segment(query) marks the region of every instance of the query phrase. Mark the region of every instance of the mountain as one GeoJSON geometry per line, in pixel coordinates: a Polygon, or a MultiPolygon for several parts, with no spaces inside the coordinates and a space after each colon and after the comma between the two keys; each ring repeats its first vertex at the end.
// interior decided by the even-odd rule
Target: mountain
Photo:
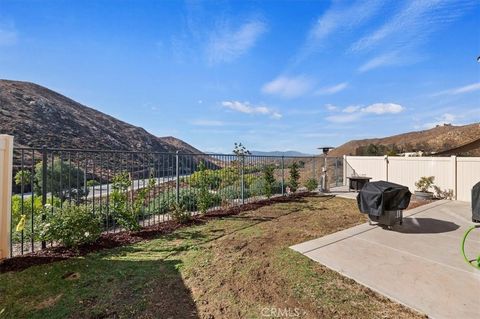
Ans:
{"type": "Polygon", "coordinates": [[[358,140],[353,140],[346,143],[331,151],[329,156],[356,155],[367,155],[374,150],[379,150],[380,153],[393,149],[397,152],[402,152],[423,151],[429,153],[433,153],[444,156],[451,155],[476,156],[480,156],[480,123],[468,124],[470,125],[456,126],[448,124],[440,125],[432,129],[412,132],[382,138],[378,138],[358,140]]]}
{"type": "Polygon", "coordinates": [[[296,151],[288,150],[290,151],[257,151],[253,150],[255,151],[251,151],[252,155],[263,156],[306,156],[304,157],[314,156],[311,154],[307,154],[296,151]]]}
{"type": "Polygon", "coordinates": [[[0,80],[0,134],[9,134],[14,136],[15,146],[20,147],[40,147],[44,145],[53,148],[72,148],[85,149],[120,150],[152,152],[174,152],[178,150],[183,153],[202,153],[185,142],[173,137],[156,137],[142,128],[127,123],[89,107],[83,105],[67,97],[34,83],[5,80],[0,80]]]}

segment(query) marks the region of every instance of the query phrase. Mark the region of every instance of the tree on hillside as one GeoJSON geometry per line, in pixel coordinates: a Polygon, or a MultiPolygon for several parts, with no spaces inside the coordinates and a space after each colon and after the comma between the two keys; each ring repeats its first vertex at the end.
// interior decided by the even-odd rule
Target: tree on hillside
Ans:
{"type": "Polygon", "coordinates": [[[42,162],[37,163],[35,167],[35,191],[38,195],[42,194],[43,188],[43,179],[46,178],[46,192],[51,193],[62,200],[69,199],[75,199],[80,198],[88,194],[88,191],[85,187],[85,174],[83,170],[67,163],[57,158],[53,163],[53,166],[50,162],[47,166],[46,176],[43,176],[43,166],[42,162]]]}

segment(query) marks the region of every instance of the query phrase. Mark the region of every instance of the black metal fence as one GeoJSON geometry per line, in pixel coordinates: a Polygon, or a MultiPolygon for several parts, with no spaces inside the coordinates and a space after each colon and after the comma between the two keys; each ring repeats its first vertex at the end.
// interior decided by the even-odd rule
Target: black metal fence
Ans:
{"type": "MultiPolygon", "coordinates": [[[[15,148],[14,153],[14,182],[12,200],[11,233],[11,255],[18,255],[42,249],[56,243],[42,241],[42,226],[45,222],[46,215],[67,205],[86,205],[93,213],[102,216],[103,232],[117,232],[123,230],[116,217],[119,198],[123,199],[128,207],[139,204],[135,221],[141,226],[149,226],[172,219],[170,212],[175,203],[192,214],[197,214],[201,210],[212,210],[225,208],[272,196],[284,195],[287,191],[301,190],[311,178],[319,182],[325,162],[324,157],[292,157],[216,154],[190,154],[42,148],[15,148]],[[290,170],[294,162],[299,174],[298,186],[290,184],[290,170]]],[[[343,160],[336,158],[327,158],[327,164],[331,186],[343,185],[343,160]]]]}

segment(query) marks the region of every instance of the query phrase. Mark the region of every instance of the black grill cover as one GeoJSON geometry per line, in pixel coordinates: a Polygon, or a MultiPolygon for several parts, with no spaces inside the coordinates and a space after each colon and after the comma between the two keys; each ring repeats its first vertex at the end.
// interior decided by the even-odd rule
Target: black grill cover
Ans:
{"type": "Polygon", "coordinates": [[[479,181],[472,189],[472,220],[480,221],[480,183],[479,181]]]}
{"type": "Polygon", "coordinates": [[[380,216],[387,210],[403,210],[407,208],[410,202],[411,193],[407,187],[394,183],[383,181],[379,181],[373,182],[366,183],[357,196],[357,201],[360,212],[375,216],[380,216]]]}

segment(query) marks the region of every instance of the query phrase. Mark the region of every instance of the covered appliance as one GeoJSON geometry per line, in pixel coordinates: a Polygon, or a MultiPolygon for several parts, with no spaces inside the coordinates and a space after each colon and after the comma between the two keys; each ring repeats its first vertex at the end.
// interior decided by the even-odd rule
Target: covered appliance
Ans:
{"type": "Polygon", "coordinates": [[[408,188],[408,187],[393,183],[384,181],[379,181],[375,182],[370,182],[365,184],[357,196],[357,202],[359,210],[363,213],[368,214],[370,221],[374,221],[386,226],[391,227],[397,223],[402,224],[403,216],[403,210],[408,207],[412,195],[408,188]]]}
{"type": "Polygon", "coordinates": [[[472,189],[472,221],[475,222],[480,223],[480,183],[479,181],[472,189]]]}

